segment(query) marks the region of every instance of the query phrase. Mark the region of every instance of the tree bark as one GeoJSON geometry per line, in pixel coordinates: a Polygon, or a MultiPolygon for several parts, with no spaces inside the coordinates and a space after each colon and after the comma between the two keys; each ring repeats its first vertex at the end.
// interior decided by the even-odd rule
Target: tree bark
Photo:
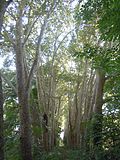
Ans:
{"type": "Polygon", "coordinates": [[[28,99],[28,91],[26,90],[25,83],[25,77],[22,58],[22,53],[20,51],[16,50],[16,61],[17,77],[18,93],[18,97],[20,109],[20,123],[21,121],[20,128],[20,132],[21,150],[23,160],[32,160],[32,156],[31,141],[31,134],[30,123],[31,125],[30,120],[30,115],[28,99]]]}
{"type": "Polygon", "coordinates": [[[26,87],[26,76],[24,66],[24,62],[22,46],[19,40],[18,41],[15,48],[16,58],[16,62],[17,78],[18,93],[18,97],[20,109],[20,135],[21,149],[22,159],[25,160],[32,160],[32,154],[31,139],[30,118],[29,104],[28,99],[28,91],[26,87]]]}
{"type": "Polygon", "coordinates": [[[95,101],[94,110],[93,125],[93,143],[94,147],[99,146],[101,146],[102,142],[102,117],[103,119],[102,115],[102,111],[103,99],[103,92],[105,81],[105,76],[104,72],[100,69],[97,69],[96,72],[96,92],[95,101]]]}
{"type": "Polygon", "coordinates": [[[22,26],[22,9],[21,9],[17,12],[19,12],[19,16],[17,21],[16,24],[16,43],[14,46],[14,48],[16,56],[16,62],[17,80],[18,98],[20,110],[20,133],[21,151],[21,155],[23,160],[32,160],[32,150],[31,139],[32,141],[31,132],[31,127],[30,116],[29,99],[29,88],[26,87],[27,83],[27,79],[28,75],[26,75],[25,60],[24,53],[22,31],[23,33],[22,26]]]}
{"type": "Polygon", "coordinates": [[[3,130],[4,126],[3,128],[4,125],[3,116],[3,97],[2,84],[2,79],[0,74],[0,160],[4,160],[4,137],[3,132],[4,128],[3,130]]]}

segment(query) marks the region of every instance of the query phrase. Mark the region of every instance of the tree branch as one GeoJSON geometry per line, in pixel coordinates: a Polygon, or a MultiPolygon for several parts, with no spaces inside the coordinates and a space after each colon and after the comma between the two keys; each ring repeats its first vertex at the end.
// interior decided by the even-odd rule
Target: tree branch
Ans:
{"type": "Polygon", "coordinates": [[[27,41],[29,37],[33,27],[34,27],[35,24],[39,17],[38,16],[35,20],[34,19],[32,23],[28,29],[26,36],[24,40],[23,44],[24,46],[27,41]]]}
{"type": "Polygon", "coordinates": [[[14,14],[13,13],[9,13],[11,12],[7,10],[6,12],[16,21],[16,18],[14,14]]]}
{"type": "Polygon", "coordinates": [[[76,29],[74,28],[68,32],[63,38],[60,42],[58,46],[59,47],[57,47],[55,52],[57,52],[59,48],[64,41],[67,36],[74,30],[76,29]]]}
{"type": "Polygon", "coordinates": [[[26,88],[28,91],[30,84],[31,80],[33,75],[33,73],[37,64],[39,55],[40,44],[42,39],[45,28],[46,26],[47,20],[46,18],[41,28],[40,34],[38,40],[37,45],[35,58],[32,66],[30,71],[27,84],[26,88]]]}
{"type": "Polygon", "coordinates": [[[8,78],[0,71],[0,73],[2,77],[11,88],[12,88],[16,95],[17,95],[17,90],[8,78]]]}
{"type": "Polygon", "coordinates": [[[32,79],[33,73],[37,65],[39,54],[40,46],[43,36],[46,26],[46,25],[51,13],[52,13],[53,10],[56,5],[56,0],[54,0],[54,2],[49,11],[48,12],[47,16],[45,18],[42,26],[41,27],[40,33],[38,39],[36,50],[36,53],[34,61],[29,74],[27,83],[26,88],[26,90],[29,90],[30,84],[32,79]]]}
{"type": "Polygon", "coordinates": [[[6,30],[5,27],[3,27],[5,36],[7,36],[9,42],[13,44],[13,47],[15,45],[14,40],[11,36],[6,30]]]}

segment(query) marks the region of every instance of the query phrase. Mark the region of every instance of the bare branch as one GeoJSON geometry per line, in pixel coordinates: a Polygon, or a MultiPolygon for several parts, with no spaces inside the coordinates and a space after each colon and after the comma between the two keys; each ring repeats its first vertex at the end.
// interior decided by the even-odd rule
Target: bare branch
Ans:
{"type": "MultiPolygon", "coordinates": [[[[29,23],[27,24],[31,26],[29,27],[23,44],[24,46],[29,37],[32,30],[32,29],[37,21],[39,19],[40,15],[38,17],[34,19],[31,25],[29,23]]],[[[48,15],[49,14],[51,13],[49,12],[52,12],[56,6],[56,0],[54,0],[53,6],[52,4],[50,11],[49,9],[48,15]]],[[[30,12],[29,15],[30,17],[30,12]]]]}
{"type": "Polygon", "coordinates": [[[75,28],[74,28],[68,32],[63,38],[60,42],[58,46],[59,47],[57,47],[55,52],[57,52],[59,48],[64,41],[71,32],[75,30],[75,28]]]}
{"type": "Polygon", "coordinates": [[[16,18],[14,14],[13,13],[9,13],[11,12],[7,10],[6,12],[16,21],[16,18]]]}
{"type": "Polygon", "coordinates": [[[26,88],[26,90],[28,90],[32,79],[33,73],[37,65],[39,54],[40,46],[43,36],[46,26],[48,20],[50,16],[50,15],[54,9],[56,5],[56,0],[54,0],[54,2],[47,14],[45,18],[42,26],[41,27],[40,33],[38,39],[36,50],[36,53],[34,61],[29,74],[27,83],[26,88]]]}
{"type": "Polygon", "coordinates": [[[29,89],[30,82],[32,78],[34,70],[37,64],[39,55],[40,44],[42,39],[45,28],[46,26],[47,20],[46,18],[41,28],[40,34],[38,39],[36,51],[36,55],[32,66],[30,71],[27,84],[26,89],[29,89]]]}
{"type": "Polygon", "coordinates": [[[35,24],[39,17],[38,17],[36,18],[35,18],[29,28],[28,28],[26,36],[24,40],[23,44],[24,46],[27,41],[29,37],[33,27],[34,27],[35,24]]]}

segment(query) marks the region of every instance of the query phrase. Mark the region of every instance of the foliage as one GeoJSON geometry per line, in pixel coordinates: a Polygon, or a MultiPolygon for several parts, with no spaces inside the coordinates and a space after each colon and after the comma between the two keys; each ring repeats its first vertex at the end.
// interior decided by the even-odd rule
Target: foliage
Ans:
{"type": "Polygon", "coordinates": [[[112,80],[114,79],[109,80],[109,81],[105,89],[106,89],[109,94],[111,94],[110,98],[109,95],[105,104],[105,106],[103,110],[104,115],[103,118],[103,147],[105,150],[106,155],[108,159],[119,159],[120,157],[120,153],[119,155],[120,149],[119,150],[120,140],[120,107],[120,101],[119,103],[120,98],[118,88],[120,87],[119,84],[119,78],[115,78],[117,79],[112,80]],[[114,85],[110,85],[112,81],[112,83],[113,84],[114,82],[114,85]]]}
{"type": "Polygon", "coordinates": [[[69,149],[62,147],[64,148],[56,148],[51,152],[49,154],[45,154],[42,156],[42,160],[64,160],[62,159],[69,160],[79,160],[77,159],[81,160],[84,160],[89,159],[89,153],[88,155],[83,152],[84,151],[76,150],[67,150],[69,149]]]}
{"type": "Polygon", "coordinates": [[[5,156],[6,160],[20,160],[20,156],[19,139],[20,138],[19,135],[19,123],[18,106],[16,102],[16,98],[15,100],[13,97],[11,97],[5,101],[4,108],[4,118],[5,116],[4,124],[4,128],[5,144],[5,156]]]}
{"type": "Polygon", "coordinates": [[[88,0],[80,9],[76,14],[76,18],[77,20],[81,19],[81,15],[85,21],[88,21],[88,25],[91,20],[94,21],[96,20],[99,28],[102,34],[101,37],[102,38],[105,40],[114,40],[112,41],[118,40],[119,42],[120,38],[120,32],[119,27],[120,29],[120,22],[119,24],[120,18],[120,1],[118,0],[114,1],[110,0],[88,0]]]}

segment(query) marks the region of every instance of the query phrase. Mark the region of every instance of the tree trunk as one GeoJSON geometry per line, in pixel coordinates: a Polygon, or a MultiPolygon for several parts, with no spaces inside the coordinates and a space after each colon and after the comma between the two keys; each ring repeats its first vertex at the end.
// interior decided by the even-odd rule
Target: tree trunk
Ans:
{"type": "Polygon", "coordinates": [[[18,93],[18,97],[20,109],[20,123],[21,121],[20,128],[20,136],[21,147],[22,159],[25,160],[32,160],[32,155],[31,142],[31,138],[30,119],[30,115],[28,99],[28,91],[26,87],[26,77],[24,68],[23,53],[22,47],[18,40],[18,43],[15,48],[16,56],[16,63],[17,77],[18,93]]]}
{"type": "Polygon", "coordinates": [[[0,160],[4,160],[4,141],[3,128],[3,97],[2,84],[2,79],[0,74],[0,160]]]}
{"type": "MultiPolygon", "coordinates": [[[[4,142],[3,127],[3,95],[2,86],[2,82],[1,73],[0,76],[0,160],[4,160],[4,142]]],[[[3,22],[3,18],[6,8],[4,4],[3,3],[3,7],[0,3],[1,7],[0,5],[0,37],[1,35],[2,26],[3,22]]]]}
{"type": "Polygon", "coordinates": [[[102,117],[103,119],[102,115],[102,111],[103,99],[103,92],[105,81],[105,75],[103,71],[99,69],[97,69],[96,72],[96,92],[95,101],[94,110],[93,125],[93,143],[94,147],[99,146],[103,145],[102,144],[102,117]]]}
{"type": "Polygon", "coordinates": [[[27,83],[28,77],[27,79],[25,64],[24,53],[24,49],[22,44],[23,40],[22,33],[22,10],[20,10],[19,13],[18,21],[16,23],[16,43],[14,47],[15,52],[16,56],[16,62],[17,80],[18,94],[18,98],[20,110],[20,133],[21,151],[22,159],[25,160],[32,160],[32,154],[31,139],[32,141],[31,134],[31,127],[30,116],[29,99],[29,88],[27,88],[27,83]]]}
{"type": "Polygon", "coordinates": [[[19,99],[20,111],[20,118],[21,124],[20,128],[21,127],[20,129],[21,133],[20,138],[21,144],[21,148],[22,156],[23,160],[32,160],[32,155],[31,140],[32,138],[31,137],[30,118],[29,108],[28,101],[28,97],[27,92],[25,96],[24,94],[24,98],[20,99],[22,98],[19,99]]]}
{"type": "Polygon", "coordinates": [[[91,104],[92,98],[93,100],[94,84],[95,76],[93,71],[91,68],[91,74],[89,78],[88,83],[86,85],[86,91],[85,106],[83,118],[84,125],[83,132],[83,138],[84,136],[83,140],[84,139],[82,147],[84,147],[84,149],[88,151],[89,150],[89,146],[88,144],[90,143],[88,143],[90,140],[90,128],[89,123],[91,119],[90,116],[93,112],[93,107],[92,109],[93,105],[91,104]]]}

